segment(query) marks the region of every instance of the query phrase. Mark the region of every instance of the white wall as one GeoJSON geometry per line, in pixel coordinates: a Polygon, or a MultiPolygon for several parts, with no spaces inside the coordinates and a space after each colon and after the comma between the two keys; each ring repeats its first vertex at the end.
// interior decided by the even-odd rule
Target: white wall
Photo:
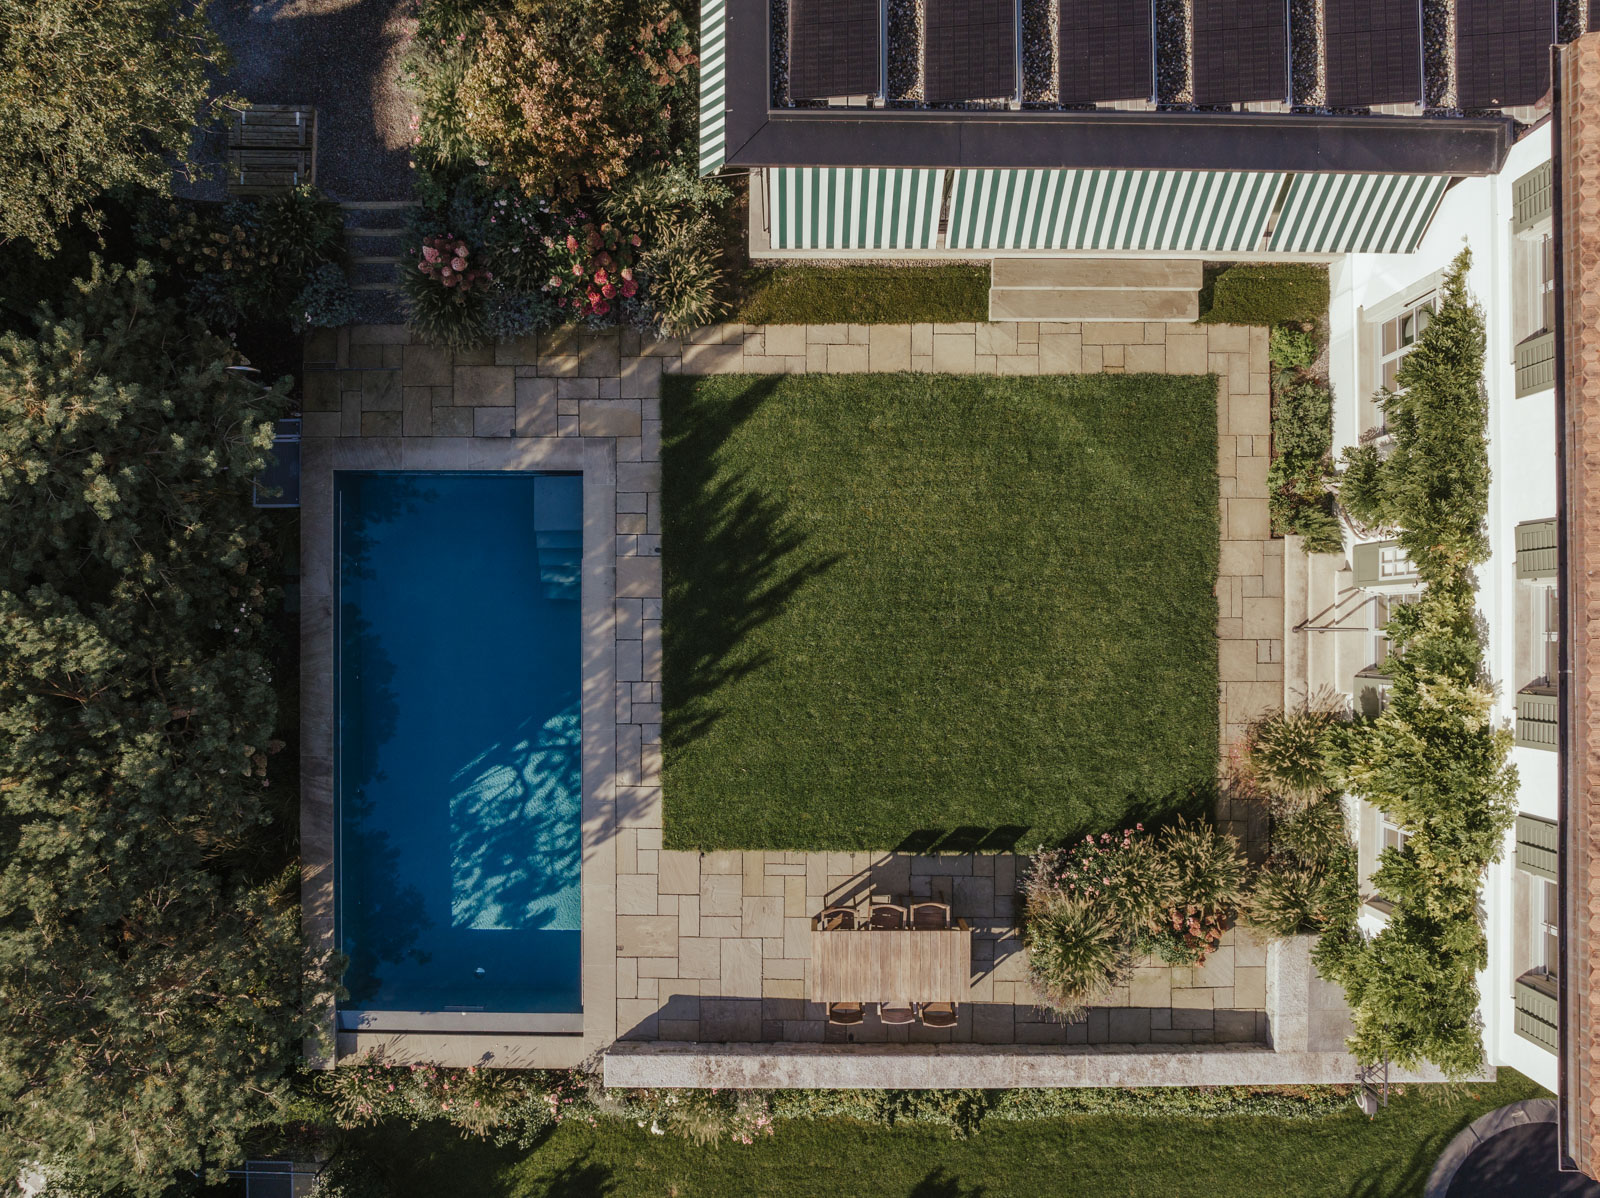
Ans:
{"type": "MultiPolygon", "coordinates": [[[[1359,437],[1363,339],[1362,309],[1375,307],[1447,265],[1465,244],[1474,251],[1468,286],[1485,311],[1487,344],[1485,376],[1489,399],[1489,449],[1492,478],[1489,505],[1491,559],[1479,572],[1479,607],[1488,629],[1488,662],[1497,685],[1496,719],[1509,724],[1515,713],[1516,678],[1514,528],[1520,521],[1550,518],[1556,514],[1556,437],[1553,390],[1518,399],[1514,390],[1511,271],[1513,182],[1551,156],[1548,122],[1515,145],[1500,176],[1460,181],[1448,192],[1417,253],[1410,255],[1351,255],[1331,266],[1330,375],[1335,394],[1334,432],[1336,448],[1355,443],[1359,437]]],[[[1511,1066],[1553,1090],[1556,1084],[1556,1057],[1513,1031],[1511,924],[1514,834],[1508,832],[1502,859],[1489,870],[1484,895],[1490,951],[1490,966],[1480,978],[1486,1047],[1492,1064],[1511,1066]]],[[[1517,747],[1512,754],[1519,773],[1518,809],[1551,820],[1556,819],[1557,794],[1556,753],[1517,747]]]]}

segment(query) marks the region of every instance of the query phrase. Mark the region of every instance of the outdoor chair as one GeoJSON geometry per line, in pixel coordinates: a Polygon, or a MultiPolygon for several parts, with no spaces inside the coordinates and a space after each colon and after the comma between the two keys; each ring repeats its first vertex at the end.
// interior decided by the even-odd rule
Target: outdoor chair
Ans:
{"type": "Polygon", "coordinates": [[[851,1026],[860,1024],[864,1022],[864,1005],[857,1002],[842,1003],[828,1003],[827,1023],[842,1026],[851,1026]]]}
{"type": "Polygon", "coordinates": [[[915,1019],[915,1011],[913,1005],[909,1003],[884,1003],[879,1005],[879,1017],[881,1022],[886,1025],[901,1025],[913,1023],[915,1019]]]}
{"type": "Polygon", "coordinates": [[[918,902],[911,906],[911,926],[918,930],[944,930],[950,927],[950,908],[948,904],[933,902],[918,902]]]}
{"type": "Polygon", "coordinates": [[[904,907],[893,904],[879,904],[872,907],[869,919],[870,928],[880,930],[904,930],[907,926],[907,914],[904,907]]]}
{"type": "Polygon", "coordinates": [[[841,907],[833,907],[824,910],[815,918],[814,927],[819,931],[853,930],[856,926],[855,912],[851,908],[841,907]]]}
{"type": "Polygon", "coordinates": [[[957,1004],[945,1002],[919,1004],[917,1014],[924,1026],[936,1028],[953,1028],[957,1022],[957,1004]]]}

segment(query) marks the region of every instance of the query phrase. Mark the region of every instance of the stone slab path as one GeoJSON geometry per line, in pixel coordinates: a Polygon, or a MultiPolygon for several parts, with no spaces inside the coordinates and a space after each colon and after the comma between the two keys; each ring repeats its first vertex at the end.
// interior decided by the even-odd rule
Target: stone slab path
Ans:
{"type": "MultiPolygon", "coordinates": [[[[1016,858],[1008,855],[917,856],[822,853],[683,853],[662,851],[661,742],[660,385],[664,374],[934,371],[1007,375],[1142,372],[1215,375],[1218,379],[1221,566],[1218,584],[1221,745],[1225,753],[1251,717],[1282,707],[1283,545],[1269,537],[1266,490],[1270,424],[1266,329],[1155,323],[715,326],[681,342],[643,340],[634,333],[560,331],[458,354],[414,342],[402,326],[358,326],[308,337],[303,392],[304,436],[450,440],[463,446],[487,438],[611,438],[616,455],[616,963],[613,993],[586,992],[586,1006],[614,1004],[617,1037],[711,1041],[815,1040],[845,1032],[825,1025],[820,1008],[806,1001],[810,918],[825,905],[879,894],[940,897],[976,929],[972,996],[953,1031],[866,1026],[847,1033],[858,1039],[926,1038],[989,1043],[1178,1043],[1258,1041],[1265,1036],[1265,948],[1239,932],[1200,970],[1147,964],[1084,1023],[1062,1026],[1034,1004],[1015,927],[1016,858]]],[[[1224,797],[1217,818],[1248,843],[1259,817],[1224,797]]]]}

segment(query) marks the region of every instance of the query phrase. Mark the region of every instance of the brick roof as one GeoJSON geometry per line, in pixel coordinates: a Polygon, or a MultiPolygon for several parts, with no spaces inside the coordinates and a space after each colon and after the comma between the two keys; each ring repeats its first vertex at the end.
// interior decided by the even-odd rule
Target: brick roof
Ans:
{"type": "Polygon", "coordinates": [[[1593,1177],[1600,1171],[1600,32],[1584,36],[1563,50],[1558,134],[1562,309],[1561,449],[1564,472],[1562,520],[1566,548],[1563,570],[1567,663],[1561,761],[1564,777],[1566,923],[1562,980],[1564,1039],[1562,1097],[1566,1121],[1564,1142],[1579,1168],[1593,1177]]]}

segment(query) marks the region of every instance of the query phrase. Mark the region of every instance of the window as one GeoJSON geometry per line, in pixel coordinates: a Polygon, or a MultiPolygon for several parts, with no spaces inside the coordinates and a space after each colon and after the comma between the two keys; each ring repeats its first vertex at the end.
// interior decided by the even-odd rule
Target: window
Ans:
{"type": "Polygon", "coordinates": [[[1409,839],[1409,834],[1392,821],[1386,813],[1381,815],[1382,841],[1382,848],[1389,849],[1402,850],[1409,839]]]}
{"type": "Polygon", "coordinates": [[[1408,551],[1397,543],[1386,543],[1378,547],[1378,583],[1395,583],[1414,580],[1416,572],[1409,560],[1408,551]]]}
{"type": "Polygon", "coordinates": [[[1559,673],[1559,627],[1560,615],[1558,591],[1554,586],[1536,586],[1531,588],[1530,621],[1529,672],[1530,684],[1554,685],[1559,673]]]}
{"type": "Polygon", "coordinates": [[[1512,317],[1512,338],[1515,345],[1541,333],[1553,330],[1555,322],[1555,288],[1556,266],[1554,237],[1546,231],[1541,233],[1524,235],[1513,240],[1511,277],[1513,292],[1512,317]]]}
{"type": "Polygon", "coordinates": [[[1543,236],[1540,247],[1540,296],[1539,307],[1542,318],[1542,329],[1553,332],[1555,324],[1555,278],[1556,274],[1555,247],[1553,236],[1548,233],[1543,236]]]}
{"type": "MultiPolygon", "coordinates": [[[[1372,598],[1371,639],[1369,651],[1369,666],[1375,669],[1381,669],[1394,650],[1391,640],[1386,630],[1387,626],[1399,607],[1415,602],[1418,596],[1411,594],[1375,594],[1372,598]]],[[[1380,549],[1380,575],[1384,568],[1380,549]]],[[[1405,570],[1410,569],[1408,562],[1405,570]]],[[[1400,550],[1402,557],[1405,551],[1400,550]]]]}
{"type": "Polygon", "coordinates": [[[1559,889],[1556,883],[1548,880],[1540,879],[1537,884],[1535,899],[1538,919],[1534,969],[1547,977],[1556,978],[1559,966],[1559,889]]]}
{"type": "Polygon", "coordinates": [[[1431,296],[1408,307],[1398,315],[1378,325],[1378,345],[1379,385],[1388,390],[1398,390],[1397,373],[1400,365],[1413,348],[1430,321],[1435,305],[1435,299],[1431,296]]]}

